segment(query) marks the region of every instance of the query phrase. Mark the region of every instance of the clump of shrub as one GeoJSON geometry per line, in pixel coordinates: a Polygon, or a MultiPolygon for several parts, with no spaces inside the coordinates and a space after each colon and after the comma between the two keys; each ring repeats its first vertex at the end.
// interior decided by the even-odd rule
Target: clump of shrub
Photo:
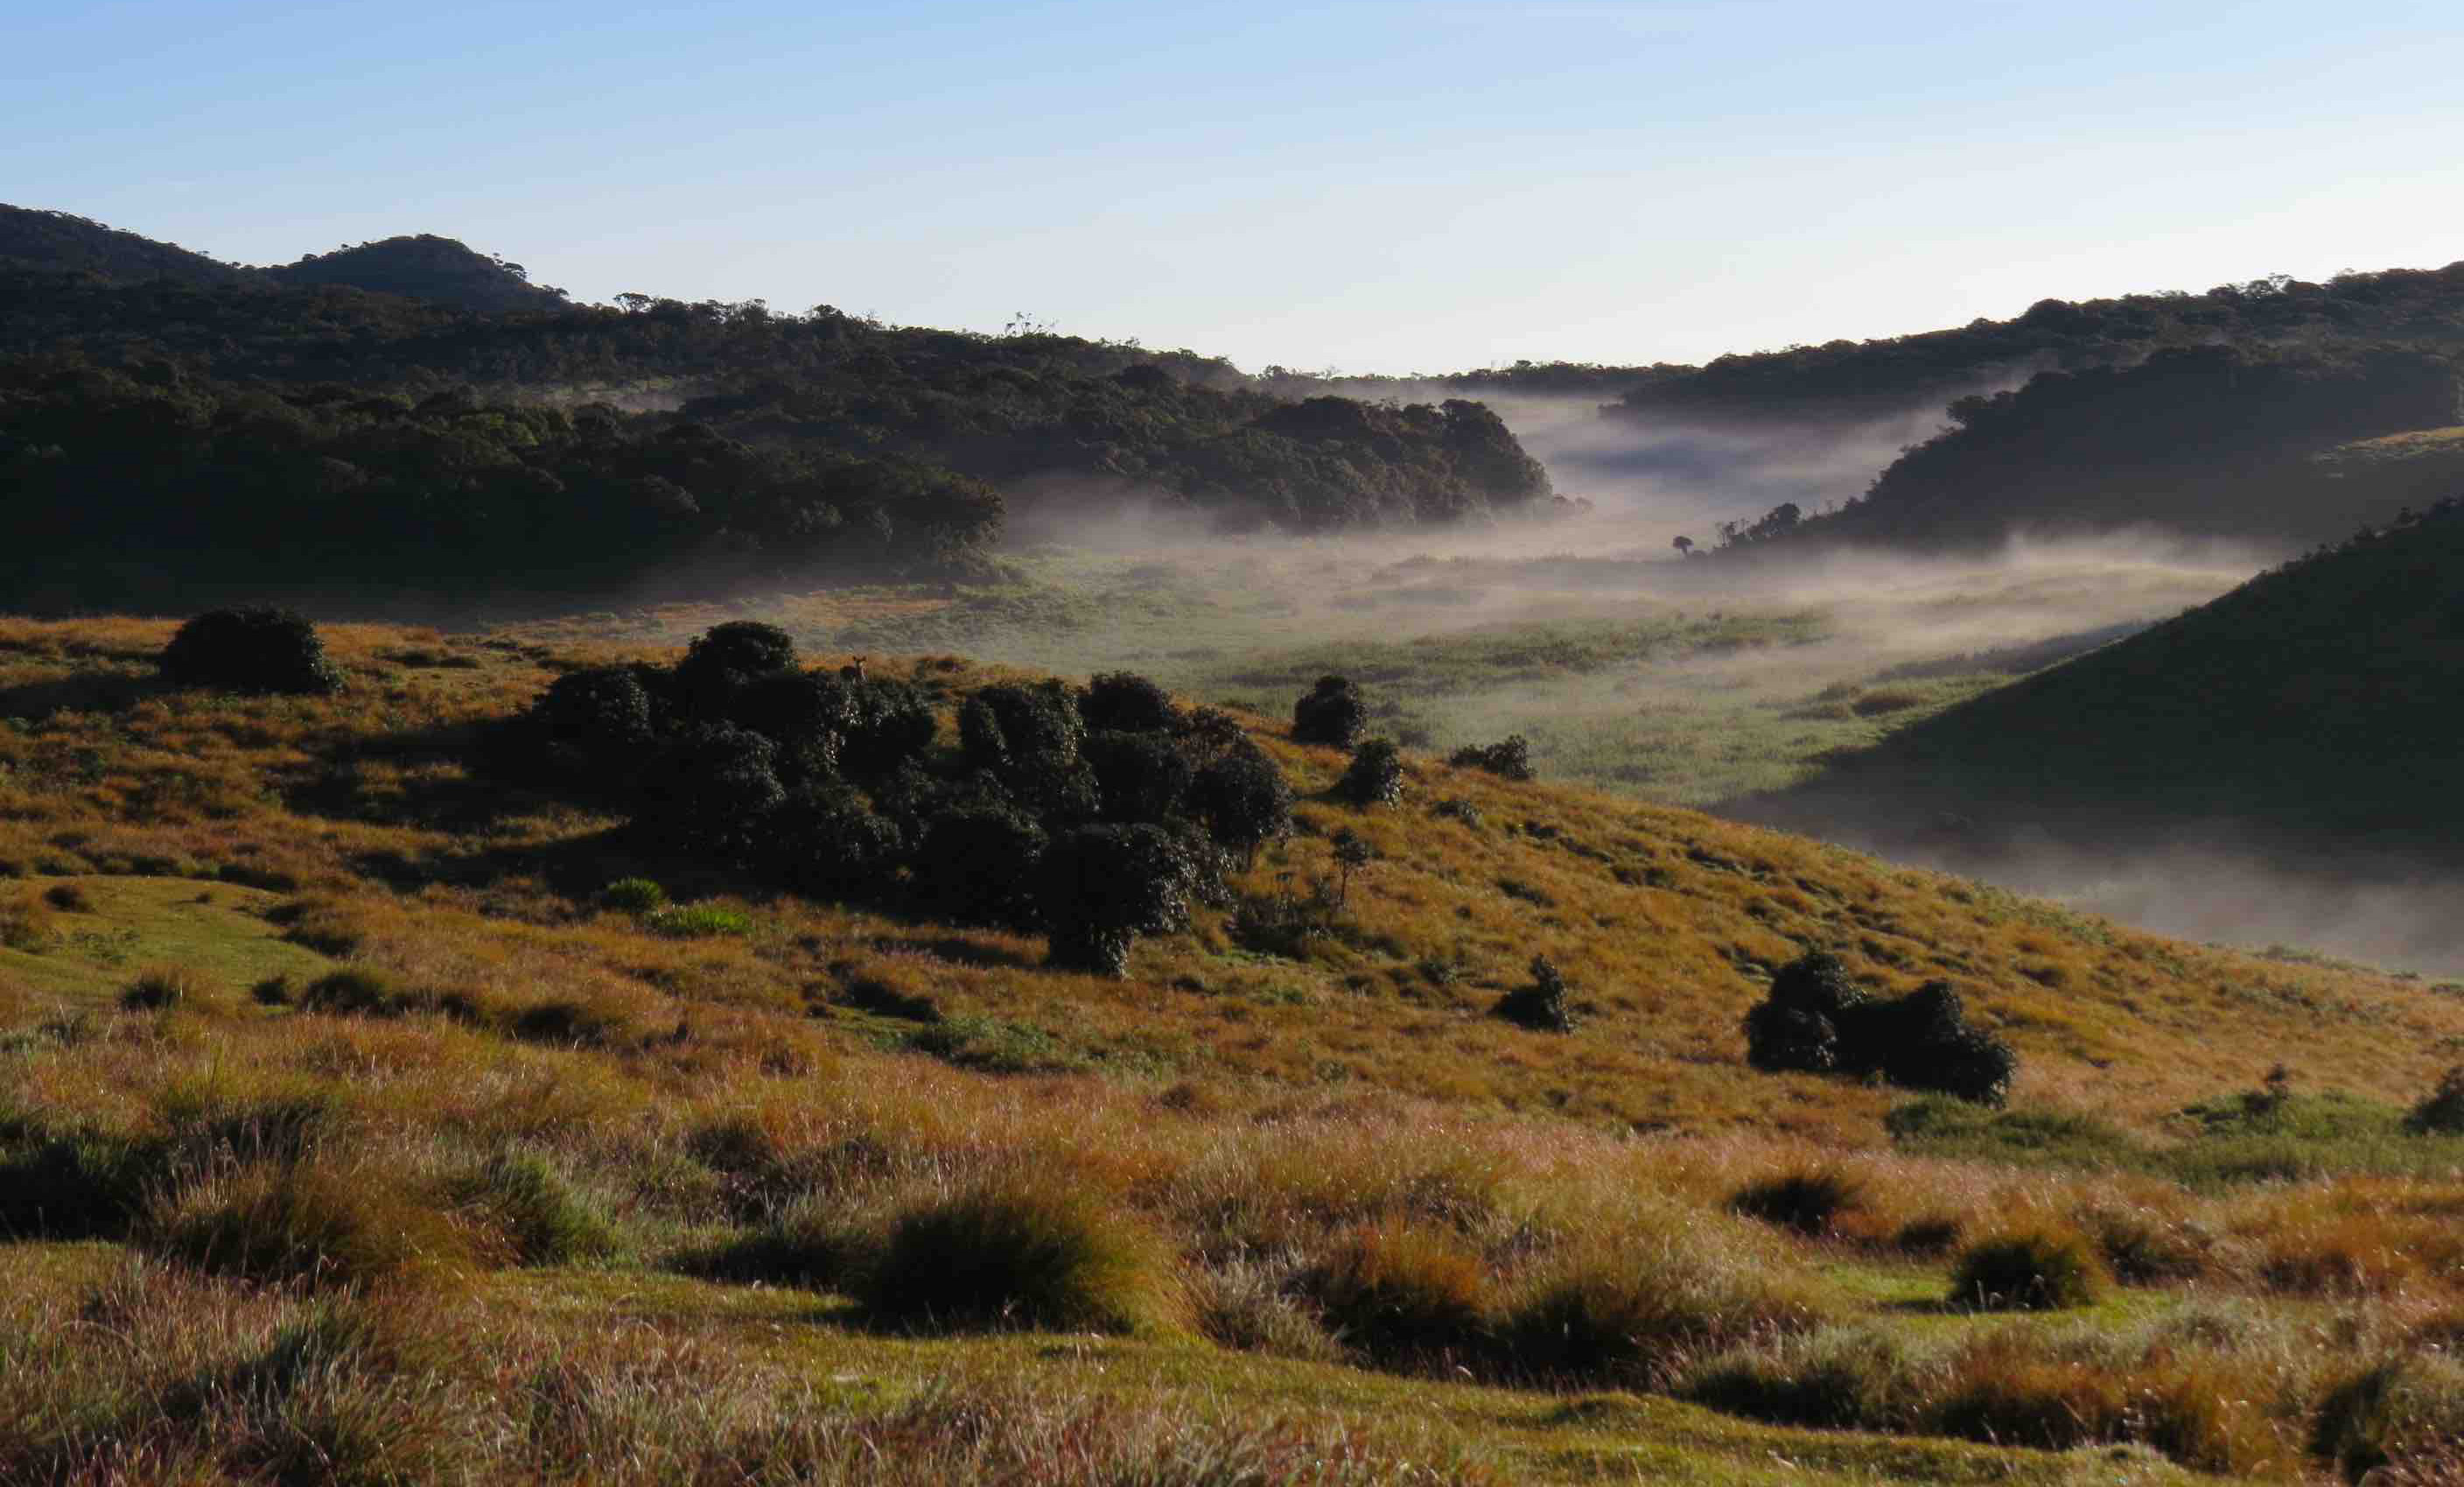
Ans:
{"type": "Polygon", "coordinates": [[[619,1243],[615,1227],[600,1209],[542,1154],[524,1151],[500,1152],[460,1185],[458,1195],[510,1240],[517,1259],[523,1265],[562,1265],[602,1257],[613,1252],[619,1243]]]}
{"type": "Polygon", "coordinates": [[[168,1010],[198,1000],[206,989],[204,978],[189,967],[174,965],[147,967],[122,991],[119,1000],[121,1008],[132,1010],[168,1010]]]}
{"type": "Polygon", "coordinates": [[[1529,965],[1533,983],[1506,992],[1493,1007],[1492,1014],[1529,1030],[1560,1032],[1573,1032],[1574,1020],[1569,999],[1569,988],[1559,968],[1544,955],[1535,955],[1529,965]]]}
{"type": "Polygon", "coordinates": [[[0,946],[29,954],[42,954],[57,944],[62,938],[53,907],[42,896],[27,889],[0,906],[0,946]]]}
{"type": "Polygon", "coordinates": [[[345,682],[327,655],[312,622],[296,611],[270,606],[207,611],[184,623],[161,655],[158,664],[165,677],[176,685],[211,688],[252,694],[326,695],[341,691],[345,682]]]}
{"type": "Polygon", "coordinates": [[[1382,1365],[1441,1367],[1485,1352],[1489,1324],[1488,1276],[1480,1258],[1448,1233],[1420,1225],[1394,1222],[1354,1230],[1341,1236],[1297,1278],[1302,1291],[1313,1300],[1339,1343],[1382,1365]]]}
{"type": "Polygon", "coordinates": [[[1244,871],[1254,865],[1257,851],[1266,843],[1287,837],[1292,828],[1293,795],[1282,772],[1272,760],[1245,740],[1197,771],[1188,793],[1191,811],[1219,845],[1240,854],[1244,871]]]}
{"type": "Polygon", "coordinates": [[[1453,766],[1477,768],[1507,780],[1528,782],[1535,778],[1528,738],[1516,733],[1495,744],[1485,745],[1467,745],[1457,750],[1449,757],[1448,763],[1453,766]]]}
{"type": "Polygon", "coordinates": [[[1749,1010],[1745,1021],[1749,1062],[1759,1070],[1875,1075],[1902,1087],[1947,1094],[1980,1103],[1998,1105],[2006,1101],[2016,1064],[2015,1053],[1999,1037],[1967,1023],[1962,1000],[1947,982],[1934,981],[1898,998],[1874,998],[1856,986],[1837,957],[1817,949],[1780,968],[1766,1000],[1749,1010]]]}
{"type": "Polygon", "coordinates": [[[1399,752],[1391,740],[1373,738],[1360,742],[1335,789],[1339,796],[1359,808],[1378,804],[1393,804],[1400,799],[1403,776],[1399,752]]]}
{"type": "Polygon", "coordinates": [[[1238,1350],[1318,1363],[1342,1362],[1344,1351],[1315,1310],[1293,1293],[1300,1262],[1295,1256],[1279,1255],[1264,1259],[1239,1258],[1202,1270],[1197,1277],[1195,1304],[1198,1331],[1218,1344],[1238,1350]]]}
{"type": "Polygon", "coordinates": [[[2409,1110],[2405,1121],[2406,1129],[2415,1134],[2464,1135],[2464,1065],[2453,1065],[2442,1074],[2435,1087],[2409,1110]]]}
{"type": "Polygon", "coordinates": [[[1507,1372],[1527,1378],[1662,1387],[1688,1359],[1716,1350],[1804,1331],[1824,1321],[1829,1308],[1813,1285],[1750,1244],[1705,1242],[1705,1236],[1650,1227],[1610,1242],[1586,1245],[1544,1269],[1507,1309],[1501,1325],[1500,1357],[1507,1372]]]}
{"type": "Polygon", "coordinates": [[[1350,748],[1359,740],[1370,719],[1367,706],[1349,679],[1338,676],[1320,677],[1312,690],[1295,701],[1291,736],[1297,743],[1350,748]]]}
{"type": "Polygon", "coordinates": [[[467,1270],[482,1258],[473,1234],[409,1186],[388,1176],[311,1162],[249,1164],[166,1189],[149,1205],[141,1236],[153,1249],[203,1270],[261,1281],[344,1288],[394,1280],[412,1274],[467,1270]]]}
{"type": "Polygon", "coordinates": [[[1060,1184],[991,1182],[964,1192],[918,1202],[892,1217],[876,1252],[855,1281],[856,1295],[875,1320],[893,1325],[936,1330],[1023,1328],[1133,1333],[1165,1329],[1172,1323],[1166,1258],[1155,1239],[1127,1216],[1083,1191],[1060,1184]]]}
{"type": "Polygon", "coordinates": [[[1860,1206],[1865,1184],[1855,1175],[1832,1166],[1813,1170],[1784,1173],[1753,1181],[1737,1189],[1730,1199],[1730,1208],[1742,1215],[1810,1237],[1828,1235],[1841,1215],[1860,1206]]]}
{"type": "Polygon", "coordinates": [[[601,891],[600,901],[611,910],[637,915],[646,914],[666,906],[670,899],[663,886],[649,877],[631,877],[611,881],[601,891]]]}
{"type": "Polygon", "coordinates": [[[1951,1305],[1983,1310],[2058,1310],[2096,1304],[2110,1281],[2093,1243],[2075,1230],[2047,1226],[2014,1229],[1986,1236],[1968,1246],[1959,1255],[1948,1298],[1951,1305]]]}
{"type": "Polygon", "coordinates": [[[1112,978],[1127,977],[1129,950],[1136,936],[1177,930],[1188,921],[1191,896],[1206,870],[1188,841],[1152,824],[1083,827],[1055,838],[1043,858],[1039,887],[1048,936],[1049,961],[1057,966],[1112,978]]]}
{"type": "Polygon", "coordinates": [[[63,912],[93,913],[94,905],[89,896],[80,884],[64,882],[52,885],[44,890],[42,899],[50,907],[63,912]]]}
{"type": "Polygon", "coordinates": [[[653,910],[640,917],[642,926],[652,933],[671,938],[706,938],[721,936],[743,936],[751,933],[755,925],[751,916],[740,910],[707,903],[687,905],[673,905],[653,910]]]}
{"type": "Polygon", "coordinates": [[[1119,672],[1094,676],[1079,698],[1080,711],[1089,730],[1135,733],[1174,733],[1182,726],[1183,719],[1167,692],[1153,680],[1131,673],[1119,672]]]}
{"type": "Polygon", "coordinates": [[[1431,808],[1431,813],[1441,818],[1453,819],[1475,831],[1483,824],[1484,816],[1477,805],[1467,799],[1450,797],[1440,801],[1431,808]]]}
{"type": "Polygon", "coordinates": [[[2441,1355],[2414,1352],[2379,1362],[2342,1380],[2328,1390],[2319,1407],[2309,1442],[2312,1453],[2334,1466],[2347,1481],[2378,1480],[2400,1483],[2453,1481],[2455,1469],[2464,1466],[2464,1364],[2441,1355]]]}

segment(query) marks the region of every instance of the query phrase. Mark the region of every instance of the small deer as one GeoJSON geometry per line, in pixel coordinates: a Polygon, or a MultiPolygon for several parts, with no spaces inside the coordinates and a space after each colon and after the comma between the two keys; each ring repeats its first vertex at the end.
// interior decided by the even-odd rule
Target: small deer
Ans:
{"type": "Polygon", "coordinates": [[[859,655],[853,656],[849,663],[840,668],[839,675],[843,679],[860,682],[866,680],[866,667],[867,655],[859,655]]]}

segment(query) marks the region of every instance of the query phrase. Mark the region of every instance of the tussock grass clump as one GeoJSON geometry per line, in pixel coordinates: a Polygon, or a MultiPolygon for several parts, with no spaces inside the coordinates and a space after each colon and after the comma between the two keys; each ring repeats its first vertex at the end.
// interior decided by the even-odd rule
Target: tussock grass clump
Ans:
{"type": "Polygon", "coordinates": [[[2382,1213],[2355,1212],[2271,1235],[2257,1268],[2258,1278],[2270,1289],[2292,1296],[2350,1298],[2384,1295],[2402,1290],[2421,1277],[2432,1236],[2382,1213]]]}
{"type": "Polygon", "coordinates": [[[2310,1451],[2341,1472],[2347,1481],[2446,1482],[2457,1479],[2449,1474],[2464,1462],[2464,1363],[2443,1356],[2416,1352],[2382,1361],[2338,1381],[2322,1397],[2310,1433],[2310,1451]]]}
{"type": "Polygon", "coordinates": [[[2153,1285],[2195,1279],[2211,1272],[2215,1262],[2215,1235],[2201,1225],[2141,1207],[2122,1205],[2092,1205],[2076,1214],[2078,1222],[2094,1240],[2103,1260],[2118,1278],[2128,1284],[2153,1285]]]}
{"type": "Polygon", "coordinates": [[[854,1287],[870,1317],[886,1324],[922,1329],[1022,1328],[1132,1333],[1170,1330],[1176,1319],[1168,1258],[1156,1241],[1131,1217],[1090,1194],[1009,1179],[913,1204],[893,1216],[854,1287]]]}
{"type": "Polygon", "coordinates": [[[57,945],[63,939],[54,908],[43,896],[30,888],[13,895],[6,903],[0,903],[0,946],[29,954],[42,954],[57,945]]]}
{"type": "Polygon", "coordinates": [[[652,879],[641,877],[631,877],[611,881],[600,892],[601,902],[609,908],[622,912],[638,915],[646,914],[668,905],[669,897],[664,887],[652,879]]]}
{"type": "Polygon", "coordinates": [[[399,1173],[365,1166],[351,1168],[314,1160],[292,1165],[255,1164],[170,1187],[150,1202],[139,1237],[154,1250],[205,1271],[262,1281],[347,1288],[467,1271],[483,1259],[476,1233],[410,1189],[399,1173]]]}
{"type": "Polygon", "coordinates": [[[880,1244],[879,1226],[839,1199],[807,1195],[752,1232],[719,1247],[688,1257],[684,1268],[715,1278],[737,1282],[827,1289],[852,1287],[880,1244]]]}
{"type": "Polygon", "coordinates": [[[1865,1185],[1858,1176],[1833,1166],[1809,1170],[1788,1172],[1753,1181],[1740,1187],[1729,1200],[1731,1209],[1742,1215],[1810,1237],[1828,1235],[1839,1216],[1860,1206],[1865,1185]]]}
{"type": "Polygon", "coordinates": [[[191,968],[176,965],[162,965],[145,968],[121,993],[118,1001],[123,1009],[131,1010],[169,1010],[203,1000],[208,988],[206,978],[191,968]]]}
{"type": "Polygon", "coordinates": [[[499,1153],[458,1186],[458,1195],[511,1242],[516,1257],[525,1266],[561,1265],[605,1257],[619,1249],[619,1232],[600,1205],[541,1152],[516,1150],[499,1153]]]}
{"type": "Polygon", "coordinates": [[[1807,1330],[1825,1321],[1831,1308],[1812,1281],[1744,1231],[1725,1233],[1717,1227],[1691,1229],[1667,1223],[1583,1245],[1531,1277],[1500,1324],[1499,1360],[1506,1373],[1520,1378],[1664,1387],[1689,1359],[1725,1348],[1807,1330]]]}
{"type": "Polygon", "coordinates": [[[2089,1306],[2101,1298],[2110,1279],[2092,1242],[2073,1229],[2043,1226],[2007,1230],[1974,1241],[1960,1254],[1948,1298],[1950,1305],[1980,1310],[2052,1310],[2089,1306]]]}
{"type": "Polygon", "coordinates": [[[68,1240],[121,1234],[144,1201],[145,1185],[154,1167],[140,1143],[88,1131],[52,1130],[33,1124],[8,1122],[16,1128],[0,1141],[0,1239],[44,1238],[68,1240]]]}
{"type": "Polygon", "coordinates": [[[93,913],[95,905],[81,884],[64,882],[52,885],[44,890],[42,896],[44,901],[53,908],[63,912],[93,913]]]}
{"type": "Polygon", "coordinates": [[[742,911],[713,904],[671,905],[646,913],[640,918],[643,927],[656,934],[671,938],[701,938],[749,935],[754,927],[752,917],[742,911]]]}
{"type": "Polygon", "coordinates": [[[1239,1350],[1312,1362],[1334,1363],[1345,1357],[1341,1343],[1328,1331],[1317,1311],[1294,1295],[1303,1263],[1297,1255],[1287,1254],[1264,1259],[1240,1258],[1199,1272],[1195,1289],[1196,1322],[1199,1332],[1219,1344],[1239,1350]]]}
{"type": "Polygon", "coordinates": [[[390,974],[372,966],[345,966],[320,976],[308,983],[298,994],[297,1005],[302,1010],[340,1015],[394,1016],[420,1009],[421,999],[405,988],[390,974]]]}
{"type": "Polygon", "coordinates": [[[1300,1288],[1318,1305],[1325,1321],[1345,1346],[1387,1366],[1437,1366],[1484,1352],[1489,1330],[1489,1276],[1481,1259],[1451,1233],[1422,1224],[1392,1221],[1351,1230],[1319,1254],[1299,1278],[1300,1288]]]}
{"type": "Polygon", "coordinates": [[[2455,1065],[2444,1071],[2436,1086],[2407,1113],[2405,1129],[2417,1134],[2464,1135],[2464,1065],[2455,1065]]]}

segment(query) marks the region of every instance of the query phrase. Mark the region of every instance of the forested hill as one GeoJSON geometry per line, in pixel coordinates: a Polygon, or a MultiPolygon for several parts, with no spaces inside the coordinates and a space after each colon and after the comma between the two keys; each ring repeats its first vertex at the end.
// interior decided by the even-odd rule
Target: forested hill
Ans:
{"type": "MultiPolygon", "coordinates": [[[[2013,828],[2075,835],[2079,842],[2139,840],[2188,824],[2227,822],[2255,834],[2347,847],[2366,845],[2455,860],[2464,826],[2464,776],[2455,745],[2464,721],[2464,504],[2452,499],[2283,566],[2180,617],[1910,726],[1807,788],[1742,806],[1740,814],[1877,841],[1933,829],[1948,815],[1986,836],[2013,828]]],[[[2464,430],[2434,442],[2464,449],[2464,430]]],[[[2452,474],[2460,466],[2452,455],[2431,458],[2452,474]]]]}
{"type": "Polygon", "coordinates": [[[563,291],[531,284],[523,266],[473,251],[457,240],[428,234],[405,235],[305,256],[291,264],[261,268],[231,264],[65,212],[0,205],[0,261],[16,268],[79,274],[116,282],[167,282],[209,286],[335,286],[409,297],[478,311],[547,308],[564,302],[563,291]]]}
{"type": "MultiPolygon", "coordinates": [[[[2442,268],[2341,274],[2321,284],[2278,276],[2195,293],[2168,292],[2074,301],[2045,299],[2014,318],[1888,338],[1793,345],[1778,350],[1724,355],[1705,364],[1609,365],[1540,361],[1401,381],[1443,384],[1469,396],[1497,393],[1585,398],[1605,403],[1611,416],[1733,422],[1855,418],[1940,403],[2046,370],[2126,367],[2165,348],[2211,345],[2318,347],[2343,343],[2380,343],[2440,350],[2464,348],[2464,261],[2442,268]]],[[[1329,390],[1360,390],[1393,378],[1326,380],[1329,390]]]]}
{"type": "Polygon", "coordinates": [[[2064,537],[2144,527],[2296,548],[2336,539],[2453,491],[2424,488],[2420,464],[2319,457],[2353,441],[2454,425],[2459,417],[2456,361],[2439,351],[2381,345],[2319,348],[2177,347],[2132,366],[2039,374],[2019,388],[1956,400],[1947,410],[1951,426],[1887,466],[1864,496],[1834,513],[1801,519],[1792,506],[1727,534],[1730,547],[1828,541],[1914,550],[1993,548],[2014,536],[2064,537]]]}
{"type": "MultiPolygon", "coordinates": [[[[1547,504],[1548,477],[1488,408],[1467,400],[1402,407],[1265,391],[1219,360],[1045,334],[996,336],[890,326],[828,309],[781,315],[762,305],[627,297],[623,307],[575,306],[541,289],[521,309],[483,310],[351,286],[69,273],[0,261],[0,511],[33,541],[0,558],[0,608],[187,601],[231,583],[300,595],[450,589],[477,579],[517,589],[613,582],[671,587],[686,569],[731,583],[756,570],[774,583],[888,571],[953,573],[978,564],[1018,500],[1091,491],[1179,505],[1222,526],[1312,531],[1459,520],[1547,504]]],[[[374,261],[453,270],[462,249],[439,239],[395,239],[374,261]]],[[[519,283],[518,264],[490,270],[519,283]]]]}

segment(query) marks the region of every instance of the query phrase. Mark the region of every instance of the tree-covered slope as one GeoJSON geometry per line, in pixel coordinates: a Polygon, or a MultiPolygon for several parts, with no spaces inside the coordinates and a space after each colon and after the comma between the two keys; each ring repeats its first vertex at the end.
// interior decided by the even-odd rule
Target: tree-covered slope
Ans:
{"type": "Polygon", "coordinates": [[[0,265],[85,274],[124,280],[166,279],[194,284],[231,285],[252,281],[253,271],[69,213],[0,205],[0,265]]]}
{"type": "Polygon", "coordinates": [[[457,240],[426,233],[405,235],[305,256],[291,264],[268,268],[263,273],[276,283],[304,286],[342,286],[444,303],[480,312],[551,308],[565,299],[561,290],[531,284],[524,267],[474,252],[457,240]]]}

